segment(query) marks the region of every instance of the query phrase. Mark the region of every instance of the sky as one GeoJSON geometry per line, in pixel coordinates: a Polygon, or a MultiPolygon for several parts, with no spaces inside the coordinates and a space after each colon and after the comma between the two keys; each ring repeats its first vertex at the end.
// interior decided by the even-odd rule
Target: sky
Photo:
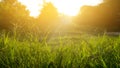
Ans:
{"type": "MultiPolygon", "coordinates": [[[[81,7],[85,5],[95,6],[101,3],[103,1],[101,0],[44,0],[47,2],[52,2],[55,7],[57,8],[58,12],[64,14],[68,15],[73,16],[77,15],[80,10],[80,6],[81,7]]],[[[40,13],[41,8],[42,10],[43,4],[43,0],[17,0],[20,2],[24,5],[26,5],[27,8],[30,12],[30,16],[37,17],[40,13]]]]}

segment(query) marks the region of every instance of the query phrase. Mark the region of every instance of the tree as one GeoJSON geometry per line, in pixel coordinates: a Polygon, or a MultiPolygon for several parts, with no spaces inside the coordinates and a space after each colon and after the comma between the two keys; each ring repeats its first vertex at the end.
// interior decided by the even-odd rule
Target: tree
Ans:
{"type": "Polygon", "coordinates": [[[119,28],[120,30],[120,14],[119,16],[120,10],[120,4],[119,6],[120,0],[104,0],[104,3],[99,6],[104,8],[102,9],[106,12],[103,13],[107,14],[106,17],[107,18],[109,19],[107,21],[109,25],[108,26],[110,30],[113,30],[120,31],[119,28]]]}
{"type": "Polygon", "coordinates": [[[0,25],[1,29],[11,29],[17,24],[21,25],[19,26],[24,26],[25,22],[26,21],[27,21],[28,16],[29,18],[29,11],[27,11],[25,6],[21,5],[21,3],[20,3],[16,0],[2,0],[4,1],[0,2],[0,10],[1,8],[0,13],[0,25]]]}
{"type": "Polygon", "coordinates": [[[89,25],[93,27],[93,26],[106,29],[109,31],[115,31],[119,30],[120,26],[120,4],[119,6],[120,0],[104,0],[104,2],[97,6],[85,6],[81,8],[81,14],[77,16],[77,19],[76,19],[79,24],[81,24],[81,23],[85,25],[89,25]]]}
{"type": "Polygon", "coordinates": [[[58,21],[58,12],[55,6],[50,2],[48,3],[46,3],[44,4],[42,9],[41,12],[40,17],[39,15],[38,20],[40,24],[41,29],[44,30],[48,29],[48,27],[52,28],[53,26],[54,24],[55,26],[57,19],[58,21]]]}

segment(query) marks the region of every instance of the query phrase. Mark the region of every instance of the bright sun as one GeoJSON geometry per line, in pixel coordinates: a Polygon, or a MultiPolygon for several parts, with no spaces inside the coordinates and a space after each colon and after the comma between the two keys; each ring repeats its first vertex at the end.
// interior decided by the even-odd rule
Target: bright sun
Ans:
{"type": "Polygon", "coordinates": [[[99,4],[104,0],[18,0],[19,1],[23,4],[26,5],[27,8],[30,12],[30,16],[36,17],[40,14],[39,9],[40,11],[43,5],[43,3],[44,1],[47,2],[52,2],[58,10],[59,13],[65,14],[70,16],[74,16],[77,15],[80,9],[80,7],[85,6],[83,5],[87,5],[94,6],[99,4]]]}

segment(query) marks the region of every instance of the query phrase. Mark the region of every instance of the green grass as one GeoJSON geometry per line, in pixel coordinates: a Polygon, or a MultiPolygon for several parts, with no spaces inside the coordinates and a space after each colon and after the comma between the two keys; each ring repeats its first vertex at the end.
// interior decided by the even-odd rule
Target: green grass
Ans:
{"type": "Polygon", "coordinates": [[[100,36],[82,35],[76,35],[78,36],[72,35],[63,35],[65,36],[59,35],[55,37],[51,37],[48,41],[47,36],[42,39],[44,40],[39,39],[39,37],[38,36],[28,35],[24,36],[20,36],[16,34],[12,35],[12,36],[7,33],[1,33],[0,36],[0,68],[120,68],[120,37],[111,37],[103,35],[104,36],[100,36]]]}

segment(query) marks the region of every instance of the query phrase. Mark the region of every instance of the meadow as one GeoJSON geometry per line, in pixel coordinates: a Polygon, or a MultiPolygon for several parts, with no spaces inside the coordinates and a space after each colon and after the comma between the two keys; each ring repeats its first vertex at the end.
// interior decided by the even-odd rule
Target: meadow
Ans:
{"type": "Polygon", "coordinates": [[[103,35],[99,35],[81,34],[74,35],[66,34],[63,35],[60,33],[57,35],[49,37],[49,34],[41,37],[36,35],[29,34],[23,35],[21,35],[14,33],[11,35],[11,33],[1,32],[0,35],[0,68],[120,68],[120,36],[115,37],[111,36],[103,35]]]}
{"type": "Polygon", "coordinates": [[[0,0],[0,68],[120,68],[120,0],[0,0]]]}

